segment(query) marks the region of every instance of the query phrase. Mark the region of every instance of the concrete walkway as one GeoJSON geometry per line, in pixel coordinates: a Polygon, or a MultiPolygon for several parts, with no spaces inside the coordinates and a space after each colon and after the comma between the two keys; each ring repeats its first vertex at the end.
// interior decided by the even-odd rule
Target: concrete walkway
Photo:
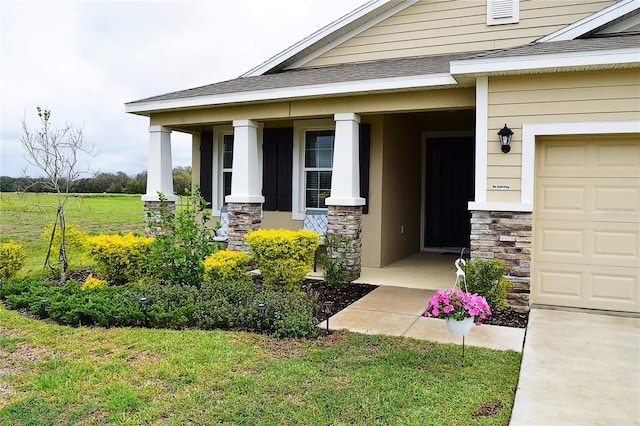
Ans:
{"type": "MultiPolygon", "coordinates": [[[[381,286],[329,319],[329,329],[334,330],[344,329],[367,334],[382,334],[409,337],[434,341],[441,343],[462,343],[462,337],[450,335],[443,319],[426,318],[422,316],[429,300],[434,293],[434,290],[398,287],[391,287],[381,286]]],[[[473,327],[469,335],[465,337],[465,344],[501,350],[513,350],[518,352],[522,351],[525,329],[484,325],[479,327],[473,327]]],[[[318,327],[325,328],[327,324],[323,323],[318,327]]]]}
{"type": "Polygon", "coordinates": [[[640,425],[640,319],[564,311],[533,309],[530,314],[519,380],[510,425],[640,425]]]}

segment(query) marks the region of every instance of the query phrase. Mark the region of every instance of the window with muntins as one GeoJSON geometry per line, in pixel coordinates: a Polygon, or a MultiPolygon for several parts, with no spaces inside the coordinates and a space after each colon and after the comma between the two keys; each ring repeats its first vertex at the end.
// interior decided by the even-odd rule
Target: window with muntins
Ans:
{"type": "Polygon", "coordinates": [[[327,208],[325,201],[330,195],[331,189],[332,165],[335,134],[334,130],[321,130],[317,131],[305,131],[305,156],[304,161],[305,183],[305,208],[327,208]]]}
{"type": "Polygon", "coordinates": [[[233,161],[233,150],[234,134],[223,134],[222,151],[222,171],[223,193],[224,197],[231,194],[232,167],[233,161]]]}

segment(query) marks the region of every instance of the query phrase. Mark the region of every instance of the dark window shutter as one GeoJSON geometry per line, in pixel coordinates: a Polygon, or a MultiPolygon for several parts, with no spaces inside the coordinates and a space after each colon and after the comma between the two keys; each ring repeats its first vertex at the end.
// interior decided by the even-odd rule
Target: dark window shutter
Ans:
{"type": "Polygon", "coordinates": [[[292,211],[292,205],[293,153],[293,128],[283,128],[279,130],[278,152],[277,191],[277,210],[282,211],[292,211]]]}
{"type": "Polygon", "coordinates": [[[212,203],[213,196],[212,185],[213,147],[213,131],[205,131],[201,133],[200,150],[200,189],[201,195],[209,205],[212,203]]]}
{"type": "Polygon", "coordinates": [[[263,206],[264,211],[291,211],[292,203],[292,177],[293,149],[293,128],[266,128],[263,132],[263,196],[266,198],[263,206]]]}
{"type": "Polygon", "coordinates": [[[363,207],[363,213],[367,215],[369,208],[369,186],[370,164],[370,150],[371,128],[371,124],[360,124],[359,129],[359,158],[360,180],[360,197],[364,198],[367,201],[363,207]]]}
{"type": "Polygon", "coordinates": [[[262,190],[265,200],[263,206],[264,211],[275,211],[277,208],[277,172],[278,140],[277,129],[265,128],[263,131],[263,179],[262,190]]]}

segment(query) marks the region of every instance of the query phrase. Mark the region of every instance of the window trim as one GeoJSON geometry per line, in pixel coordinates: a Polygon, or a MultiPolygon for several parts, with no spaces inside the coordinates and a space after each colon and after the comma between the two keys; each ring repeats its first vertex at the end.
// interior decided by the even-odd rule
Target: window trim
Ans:
{"type": "Polygon", "coordinates": [[[335,121],[332,119],[314,119],[310,120],[295,120],[293,124],[294,129],[293,144],[293,157],[292,208],[292,220],[304,220],[305,212],[306,208],[305,203],[305,161],[305,137],[307,131],[312,131],[333,130],[335,133],[335,121]]]}
{"type": "Polygon", "coordinates": [[[224,187],[223,172],[228,170],[223,167],[223,151],[224,135],[234,135],[234,129],[232,125],[217,125],[213,127],[213,153],[212,176],[213,181],[212,186],[214,193],[212,196],[212,214],[215,216],[219,216],[224,203],[224,187]]]}

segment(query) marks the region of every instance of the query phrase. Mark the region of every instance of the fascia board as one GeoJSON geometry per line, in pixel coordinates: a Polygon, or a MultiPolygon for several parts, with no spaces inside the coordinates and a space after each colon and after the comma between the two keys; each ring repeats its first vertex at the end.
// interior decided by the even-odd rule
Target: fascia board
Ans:
{"type": "Polygon", "coordinates": [[[572,40],[598,28],[635,10],[640,7],[638,0],[622,0],[602,10],[584,18],[568,26],[548,35],[536,40],[536,42],[547,42],[568,40],[572,40]]]}
{"type": "Polygon", "coordinates": [[[130,104],[125,104],[125,112],[130,113],[141,113],[155,111],[212,106],[239,103],[267,101],[338,95],[354,93],[416,89],[432,87],[458,85],[457,81],[449,73],[438,73],[425,75],[356,81],[303,86],[243,92],[168,100],[143,102],[130,104]]]}
{"type": "Polygon", "coordinates": [[[240,77],[258,76],[263,74],[279,64],[313,45],[315,43],[373,11],[385,5],[390,0],[372,0],[367,3],[317,31],[259,65],[245,73],[240,77]]]}
{"type": "Polygon", "coordinates": [[[419,0],[404,0],[406,1],[399,2],[398,5],[390,9],[371,20],[330,43],[316,50],[298,60],[285,69],[294,69],[300,67],[354,37],[390,17],[416,3],[419,0]]]}
{"type": "Polygon", "coordinates": [[[589,66],[640,63],[640,48],[639,47],[597,51],[587,51],[566,53],[523,56],[515,56],[499,58],[481,58],[456,61],[452,61],[450,67],[451,75],[478,74],[486,74],[504,72],[528,71],[545,69],[579,67],[589,66]]]}

